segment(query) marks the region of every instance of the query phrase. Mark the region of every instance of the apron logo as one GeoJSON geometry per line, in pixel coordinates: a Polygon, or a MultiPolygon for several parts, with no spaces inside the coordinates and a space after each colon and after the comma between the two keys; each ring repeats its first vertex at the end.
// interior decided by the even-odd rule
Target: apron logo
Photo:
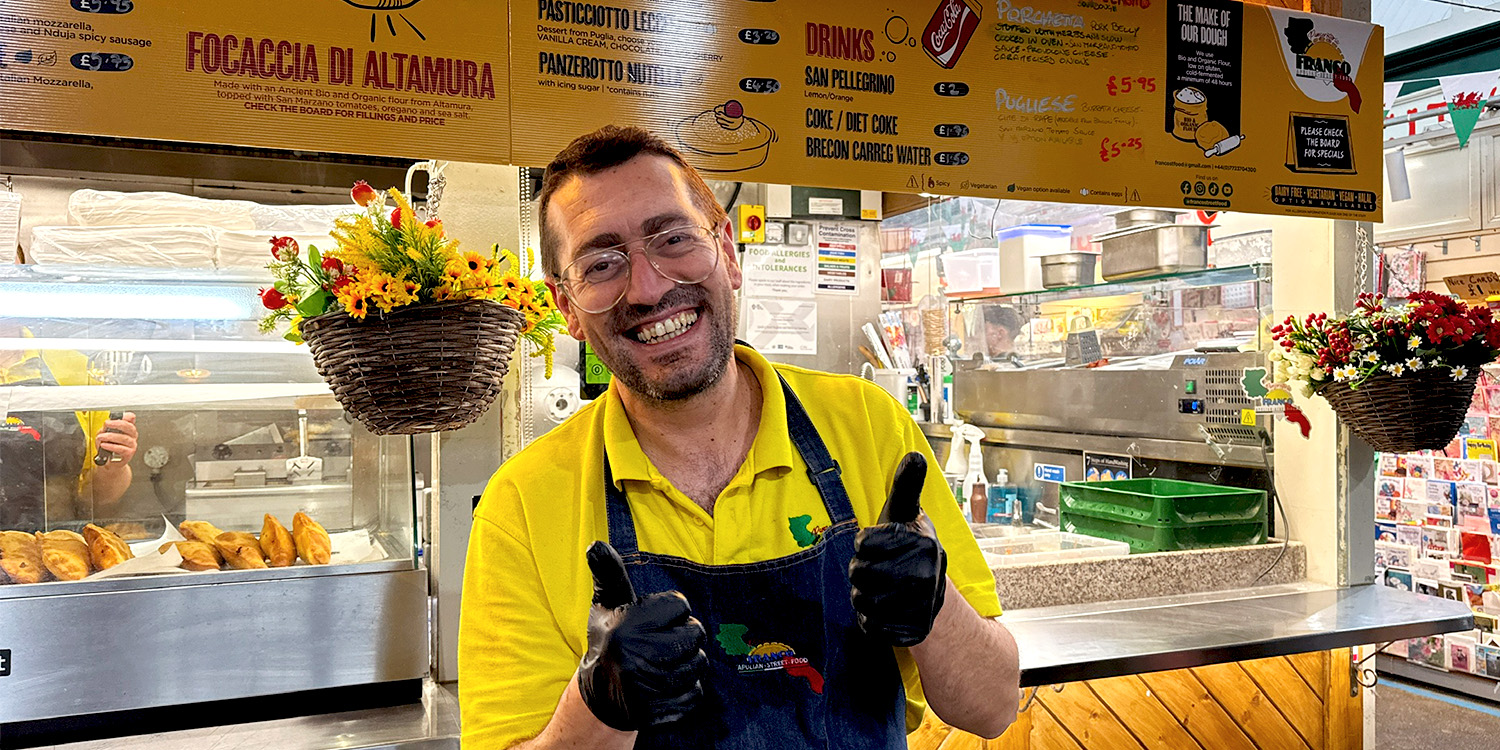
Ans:
{"type": "Polygon", "coordinates": [[[14,432],[27,435],[36,441],[41,441],[41,436],[37,430],[28,426],[17,417],[11,416],[6,418],[3,424],[3,431],[14,432]]]}
{"type": "Polygon", "coordinates": [[[812,515],[802,515],[788,518],[790,532],[800,548],[807,548],[817,543],[828,527],[822,526],[813,528],[809,527],[812,521],[812,515]]]}
{"type": "Polygon", "coordinates": [[[824,681],[822,676],[807,659],[796,655],[794,649],[783,643],[773,641],[761,642],[753,645],[745,640],[749,627],[738,624],[720,624],[716,638],[721,648],[727,655],[741,658],[736,667],[740,675],[784,670],[787,674],[805,679],[814,693],[822,694],[824,681]]]}

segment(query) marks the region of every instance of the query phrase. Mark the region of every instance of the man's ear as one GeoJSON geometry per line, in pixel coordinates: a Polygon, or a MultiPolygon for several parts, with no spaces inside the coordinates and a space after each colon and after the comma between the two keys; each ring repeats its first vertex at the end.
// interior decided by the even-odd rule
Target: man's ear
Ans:
{"type": "Polygon", "coordinates": [[[721,249],[724,255],[725,266],[732,289],[737,291],[741,288],[743,280],[742,270],[738,261],[732,221],[726,218],[719,234],[721,249]]]}
{"type": "Polygon", "coordinates": [[[584,341],[585,339],[576,311],[572,306],[571,301],[567,294],[550,276],[545,282],[554,299],[560,312],[564,317],[569,335],[580,341],[584,341]]]}

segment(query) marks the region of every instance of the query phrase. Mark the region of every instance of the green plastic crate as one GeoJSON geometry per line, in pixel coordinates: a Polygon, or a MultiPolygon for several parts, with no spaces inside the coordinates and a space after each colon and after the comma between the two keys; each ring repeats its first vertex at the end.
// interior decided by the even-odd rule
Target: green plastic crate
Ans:
{"type": "Polygon", "coordinates": [[[1266,493],[1262,491],[1168,479],[1144,478],[1098,482],[1071,482],[1060,485],[1060,512],[1078,514],[1143,525],[1181,527],[1258,522],[1264,527],[1267,513],[1266,493]]]}
{"type": "Polygon", "coordinates": [[[1140,524],[1071,512],[1065,509],[1060,514],[1061,530],[1130,544],[1131,554],[1250,545],[1264,543],[1267,537],[1265,519],[1240,523],[1181,526],[1140,524]]]}

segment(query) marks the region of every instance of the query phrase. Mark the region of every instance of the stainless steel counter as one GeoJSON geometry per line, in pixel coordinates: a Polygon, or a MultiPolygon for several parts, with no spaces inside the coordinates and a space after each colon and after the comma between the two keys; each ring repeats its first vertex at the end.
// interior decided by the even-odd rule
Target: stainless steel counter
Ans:
{"type": "MultiPolygon", "coordinates": [[[[1023,686],[1036,686],[1359,645],[1473,628],[1472,614],[1465,604],[1378,587],[1334,589],[1304,583],[1141,600],[1008,611],[1003,619],[1019,643],[1023,686]]],[[[328,750],[350,748],[377,750],[457,750],[459,725],[455,689],[428,683],[421,704],[55,746],[53,750],[196,750],[207,747],[223,750],[274,747],[284,750],[328,750]]]]}
{"type": "Polygon", "coordinates": [[[1473,614],[1465,603],[1418,595],[1380,586],[1337,589],[1304,583],[1150,599],[1008,611],[1002,619],[1019,644],[1023,688],[1361,645],[1473,629],[1473,614]]]}

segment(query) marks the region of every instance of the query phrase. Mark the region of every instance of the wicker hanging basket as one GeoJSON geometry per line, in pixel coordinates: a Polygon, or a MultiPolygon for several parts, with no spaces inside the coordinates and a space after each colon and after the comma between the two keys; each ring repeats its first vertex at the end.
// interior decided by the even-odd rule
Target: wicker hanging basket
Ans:
{"type": "Polygon", "coordinates": [[[1465,379],[1453,380],[1447,368],[1437,368],[1410,373],[1400,377],[1383,374],[1372,377],[1355,389],[1344,383],[1332,383],[1321,388],[1316,392],[1326,398],[1340,419],[1368,444],[1380,452],[1399,453],[1441,449],[1448,445],[1458,433],[1467,413],[1479,377],[1479,368],[1475,367],[1465,379]]]}
{"type": "Polygon", "coordinates": [[[341,405],[371,431],[384,436],[452,430],[475,422],[497,398],[524,320],[522,312],[493,301],[471,300],[410,306],[388,313],[371,312],[365,320],[355,320],[339,309],[302,321],[301,332],[316,366],[341,405]]]}

